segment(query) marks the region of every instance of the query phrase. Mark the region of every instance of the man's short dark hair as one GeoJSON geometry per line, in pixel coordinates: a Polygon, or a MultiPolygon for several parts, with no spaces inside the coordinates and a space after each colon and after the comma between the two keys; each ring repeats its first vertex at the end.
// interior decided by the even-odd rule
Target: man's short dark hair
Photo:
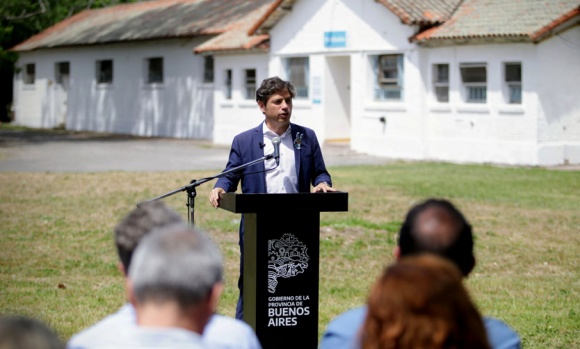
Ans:
{"type": "Polygon", "coordinates": [[[473,237],[472,228],[463,215],[450,201],[438,199],[428,199],[412,208],[408,213],[399,233],[399,239],[400,257],[429,252],[447,258],[456,264],[465,277],[469,274],[475,265],[475,259],[473,253],[473,237]]]}
{"type": "Polygon", "coordinates": [[[156,228],[183,222],[182,218],[173,210],[161,201],[156,201],[149,203],[140,205],[125,216],[121,222],[115,228],[115,243],[119,257],[124,267],[125,273],[128,272],[132,257],[135,250],[142,238],[156,228]]]}
{"type": "Polygon", "coordinates": [[[287,89],[293,99],[295,97],[296,93],[295,87],[288,81],[285,81],[276,76],[263,80],[260,86],[256,92],[256,101],[266,104],[268,100],[272,95],[276,93],[287,89]]]}

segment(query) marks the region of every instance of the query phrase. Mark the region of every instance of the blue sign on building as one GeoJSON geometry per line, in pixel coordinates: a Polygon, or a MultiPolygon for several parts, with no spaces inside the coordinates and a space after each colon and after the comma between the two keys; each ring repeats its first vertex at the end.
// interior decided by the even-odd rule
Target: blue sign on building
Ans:
{"type": "Polygon", "coordinates": [[[346,32],[344,31],[333,31],[329,32],[324,32],[324,47],[327,48],[342,48],[346,47],[346,32]]]}

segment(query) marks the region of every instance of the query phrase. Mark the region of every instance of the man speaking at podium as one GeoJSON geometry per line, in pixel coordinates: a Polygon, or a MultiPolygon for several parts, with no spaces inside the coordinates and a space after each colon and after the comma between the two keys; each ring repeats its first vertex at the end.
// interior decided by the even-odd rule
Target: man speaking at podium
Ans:
{"type": "MultiPolygon", "coordinates": [[[[273,153],[272,158],[241,170],[239,174],[235,174],[219,178],[209,196],[210,203],[216,208],[220,205],[220,193],[235,192],[240,180],[242,193],[308,193],[312,184],[314,192],[327,192],[334,191],[330,175],[327,171],[316,135],[313,130],[290,122],[292,111],[292,100],[297,92],[292,84],[277,77],[271,77],[263,81],[256,92],[256,101],[266,120],[258,126],[237,135],[233,140],[227,165],[224,171],[237,167],[273,153]]],[[[236,318],[243,319],[242,293],[243,289],[243,216],[240,225],[240,245],[241,253],[239,286],[240,294],[236,310],[236,318]]]]}

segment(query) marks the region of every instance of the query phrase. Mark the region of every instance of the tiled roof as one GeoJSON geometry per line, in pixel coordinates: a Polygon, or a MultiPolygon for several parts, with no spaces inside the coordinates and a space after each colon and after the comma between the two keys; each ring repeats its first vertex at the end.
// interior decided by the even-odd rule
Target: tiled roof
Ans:
{"type": "Polygon", "coordinates": [[[219,51],[227,51],[242,50],[257,49],[266,52],[269,50],[269,35],[257,35],[247,36],[247,30],[243,31],[230,31],[213,38],[194,48],[194,53],[199,54],[203,53],[207,54],[211,53],[215,53],[219,51]]]}
{"type": "Polygon", "coordinates": [[[566,25],[576,25],[580,23],[580,0],[464,0],[449,21],[425,31],[415,36],[413,40],[420,43],[436,42],[446,40],[485,39],[500,39],[510,41],[538,41],[545,37],[549,32],[559,26],[566,25]]]}
{"type": "Polygon", "coordinates": [[[261,6],[259,9],[255,10],[248,15],[245,21],[240,21],[236,25],[226,32],[211,39],[199,45],[194,49],[194,53],[198,54],[203,53],[207,54],[220,51],[247,50],[252,48],[264,51],[269,50],[269,35],[263,34],[250,34],[250,29],[271,9],[273,1],[261,6]]]}
{"type": "Polygon", "coordinates": [[[461,2],[461,0],[383,0],[377,0],[377,2],[381,3],[401,19],[406,24],[430,24],[441,23],[448,20],[461,2]]]}
{"type": "MultiPolygon", "coordinates": [[[[383,5],[396,15],[406,24],[434,24],[441,23],[450,17],[453,12],[462,0],[374,0],[383,5]]],[[[250,33],[268,33],[271,28],[288,12],[292,9],[292,7],[297,0],[276,0],[271,8],[265,15],[250,31],[250,33]]],[[[359,0],[363,2],[369,0],[359,0]]]]}
{"type": "Polygon", "coordinates": [[[269,32],[271,28],[275,26],[282,17],[291,10],[294,4],[298,0],[275,0],[272,4],[266,13],[262,17],[249,31],[249,34],[259,33],[260,34],[264,34],[269,32]]]}
{"type": "MultiPolygon", "coordinates": [[[[191,37],[203,35],[215,35],[250,27],[257,19],[261,17],[270,4],[272,0],[229,0],[225,1],[207,0],[157,0],[113,6],[101,9],[87,10],[61,22],[34,36],[13,48],[17,51],[24,51],[42,48],[100,44],[107,43],[168,38],[191,37]]],[[[243,42],[242,37],[230,42],[244,47],[248,47],[248,42],[243,42]]],[[[246,39],[254,42],[257,38],[251,38],[243,33],[246,39]]]]}
{"type": "MultiPolygon", "coordinates": [[[[228,50],[269,49],[268,32],[292,7],[297,0],[155,0],[84,11],[47,29],[13,48],[16,52],[45,48],[100,44],[118,42],[213,35],[217,35],[195,48],[195,53],[208,53],[228,50]]],[[[580,0],[359,0],[364,1],[376,1],[390,10],[407,25],[434,26],[414,36],[412,40],[422,44],[433,44],[446,41],[500,38],[510,41],[539,41],[555,30],[580,23],[580,0]]]]}

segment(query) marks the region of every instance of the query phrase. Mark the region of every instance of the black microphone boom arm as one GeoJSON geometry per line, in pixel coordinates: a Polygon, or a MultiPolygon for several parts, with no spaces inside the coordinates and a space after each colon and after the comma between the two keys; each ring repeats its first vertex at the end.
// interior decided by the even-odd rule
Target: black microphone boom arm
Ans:
{"type": "Polygon", "coordinates": [[[268,154],[268,155],[233,168],[210,177],[206,177],[198,180],[193,179],[189,184],[180,188],[171,191],[151,199],[140,202],[136,205],[139,207],[144,204],[162,199],[180,192],[187,191],[188,199],[186,206],[189,208],[188,223],[193,226],[194,222],[194,208],[196,193],[196,187],[213,179],[224,177],[231,173],[241,170],[258,163],[274,158],[275,154],[268,154]]]}

